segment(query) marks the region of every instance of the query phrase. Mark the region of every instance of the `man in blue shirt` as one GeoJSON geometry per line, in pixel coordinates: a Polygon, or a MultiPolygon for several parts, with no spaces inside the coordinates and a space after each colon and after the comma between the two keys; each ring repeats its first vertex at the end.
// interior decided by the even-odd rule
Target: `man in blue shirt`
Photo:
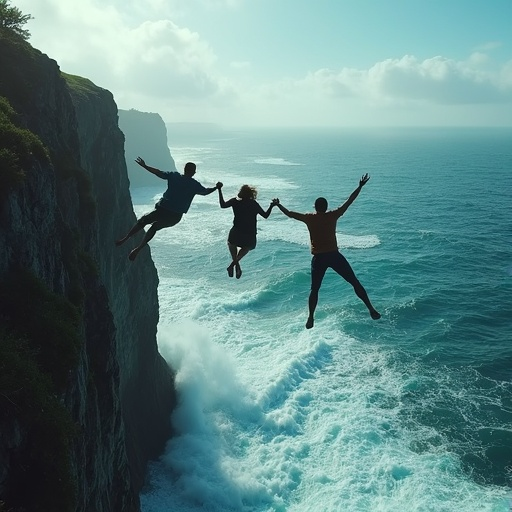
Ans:
{"type": "Polygon", "coordinates": [[[161,199],[157,202],[153,211],[142,216],[132,228],[125,237],[117,240],[115,243],[118,247],[147,225],[151,224],[141,243],[130,252],[129,259],[134,261],[139,252],[154,236],[158,230],[176,225],[188,210],[195,195],[209,195],[219,187],[206,188],[193,178],[196,172],[196,165],[190,161],[185,165],[183,175],[176,172],[165,172],[147,165],[142,158],[137,157],[136,162],[142,167],[162,179],[167,180],[168,186],[161,199]]]}

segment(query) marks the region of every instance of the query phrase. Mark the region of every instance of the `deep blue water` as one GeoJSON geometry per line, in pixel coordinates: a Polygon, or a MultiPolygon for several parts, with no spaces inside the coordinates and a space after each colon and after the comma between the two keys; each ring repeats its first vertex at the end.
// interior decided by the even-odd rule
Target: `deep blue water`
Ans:
{"type": "MultiPolygon", "coordinates": [[[[243,276],[239,281],[228,277],[225,270],[229,260],[225,240],[232,221],[231,211],[219,209],[216,194],[197,199],[179,226],[159,232],[150,245],[160,278],[159,349],[176,371],[180,405],[172,418],[176,431],[160,461],[152,465],[151,477],[141,497],[144,512],[179,511],[461,511],[510,511],[512,491],[512,129],[296,130],[232,130],[214,138],[170,141],[171,152],[179,169],[189,160],[198,163],[197,179],[207,186],[223,180],[225,199],[233,197],[244,182],[256,186],[264,209],[276,195],[290,210],[311,211],[315,197],[325,196],[333,208],[344,201],[367,171],[372,178],[338,224],[338,243],[383,318],[375,323],[347,284],[329,271],[321,289],[314,330],[305,330],[310,260],[306,227],[275,210],[268,220],[259,220],[258,247],[242,260],[243,276]]],[[[136,214],[149,210],[165,184],[156,179],[155,187],[132,192],[136,214]]]]}

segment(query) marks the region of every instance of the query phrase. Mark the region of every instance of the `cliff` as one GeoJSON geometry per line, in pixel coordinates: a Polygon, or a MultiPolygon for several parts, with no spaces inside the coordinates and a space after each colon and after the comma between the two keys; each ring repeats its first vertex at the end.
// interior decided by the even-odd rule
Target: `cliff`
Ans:
{"type": "Polygon", "coordinates": [[[139,510],[139,497],[148,459],[159,454],[170,434],[170,414],[175,400],[172,374],[157,350],[156,335],[158,319],[157,273],[148,251],[141,253],[135,265],[126,258],[126,251],[117,251],[113,241],[135,224],[124,153],[124,137],[118,126],[118,111],[111,93],[85,79],[62,74],[56,62],[31,47],[28,43],[0,29],[0,285],[0,510],[53,511],[130,512],[139,510]]]}
{"type": "Polygon", "coordinates": [[[119,126],[125,137],[125,153],[129,179],[131,187],[152,186],[159,185],[158,179],[135,163],[135,159],[139,156],[146,160],[147,164],[165,171],[171,171],[176,170],[175,164],[168,147],[166,126],[159,114],[142,112],[133,109],[131,110],[119,110],[119,126]]]}

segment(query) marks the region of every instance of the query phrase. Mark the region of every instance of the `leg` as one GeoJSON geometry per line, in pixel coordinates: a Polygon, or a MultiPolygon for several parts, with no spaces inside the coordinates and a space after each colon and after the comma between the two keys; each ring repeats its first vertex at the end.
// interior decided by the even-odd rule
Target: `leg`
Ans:
{"type": "Polygon", "coordinates": [[[251,248],[247,247],[241,247],[240,250],[239,250],[236,258],[238,263],[245,255],[247,255],[249,251],[250,253],[251,248]]]}
{"type": "Polygon", "coordinates": [[[131,261],[135,260],[135,259],[142,248],[153,238],[156,233],[159,227],[155,227],[156,222],[155,224],[154,222],[146,233],[141,243],[129,253],[129,258],[131,261]]]}
{"type": "Polygon", "coordinates": [[[236,278],[240,279],[242,272],[239,262],[252,248],[246,246],[239,249],[236,245],[228,241],[228,247],[232,258],[232,262],[230,264],[227,268],[228,276],[233,277],[234,269],[236,272],[236,278]]]}
{"type": "Polygon", "coordinates": [[[237,256],[237,250],[238,250],[237,246],[233,244],[228,241],[228,247],[232,260],[230,264],[227,268],[227,270],[229,277],[233,277],[234,268],[236,264],[237,256]]]}
{"type": "Polygon", "coordinates": [[[138,224],[144,226],[150,223],[151,225],[140,244],[129,253],[129,260],[134,261],[141,249],[152,239],[158,230],[173,226],[180,222],[183,214],[174,212],[167,211],[162,208],[155,208],[154,211],[142,217],[138,222],[138,224]]]}
{"type": "Polygon", "coordinates": [[[366,306],[373,320],[378,320],[381,316],[379,312],[373,307],[365,289],[355,275],[350,265],[344,256],[339,253],[339,255],[332,267],[335,271],[349,283],[352,285],[357,296],[366,306]]]}
{"type": "Polygon", "coordinates": [[[125,242],[130,238],[141,230],[147,225],[157,220],[157,213],[156,208],[153,212],[143,215],[131,229],[126,236],[122,238],[115,241],[115,244],[118,246],[122,245],[125,242]]]}
{"type": "Polygon", "coordinates": [[[240,231],[237,227],[233,226],[228,235],[228,245],[232,260],[227,269],[229,277],[232,277],[234,269],[236,272],[236,278],[238,279],[242,276],[242,271],[239,262],[247,253],[256,247],[256,232],[250,233],[240,231]]]}
{"type": "Polygon", "coordinates": [[[122,245],[125,242],[131,237],[138,232],[144,227],[144,224],[139,224],[139,220],[124,237],[119,239],[115,241],[115,245],[118,246],[122,245]]]}
{"type": "Polygon", "coordinates": [[[309,297],[308,302],[309,315],[306,323],[306,327],[307,329],[311,329],[314,325],[314,312],[315,312],[318,301],[318,290],[315,290],[311,289],[309,297]]]}
{"type": "Polygon", "coordinates": [[[306,323],[306,329],[311,329],[314,325],[314,314],[317,306],[319,290],[321,286],[327,267],[322,260],[322,257],[317,255],[312,257],[311,266],[311,288],[308,301],[309,316],[306,323]]]}
{"type": "Polygon", "coordinates": [[[248,247],[241,247],[236,257],[235,269],[236,273],[236,279],[240,279],[242,272],[239,262],[251,249],[248,247]]]}
{"type": "Polygon", "coordinates": [[[371,303],[366,291],[360,282],[356,278],[356,282],[357,283],[353,284],[354,290],[356,294],[364,303],[370,312],[371,318],[375,320],[380,319],[381,316],[379,312],[375,309],[371,303]]]}

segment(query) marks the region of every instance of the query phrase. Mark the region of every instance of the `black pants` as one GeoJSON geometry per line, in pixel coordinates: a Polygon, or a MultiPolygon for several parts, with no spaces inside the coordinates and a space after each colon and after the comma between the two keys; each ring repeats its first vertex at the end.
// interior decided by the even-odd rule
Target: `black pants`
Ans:
{"type": "Polygon", "coordinates": [[[311,291],[317,291],[320,289],[325,273],[328,268],[332,268],[336,272],[348,282],[354,286],[358,282],[354,272],[345,257],[338,251],[332,251],[334,252],[322,253],[314,255],[311,261],[311,291]]]}

